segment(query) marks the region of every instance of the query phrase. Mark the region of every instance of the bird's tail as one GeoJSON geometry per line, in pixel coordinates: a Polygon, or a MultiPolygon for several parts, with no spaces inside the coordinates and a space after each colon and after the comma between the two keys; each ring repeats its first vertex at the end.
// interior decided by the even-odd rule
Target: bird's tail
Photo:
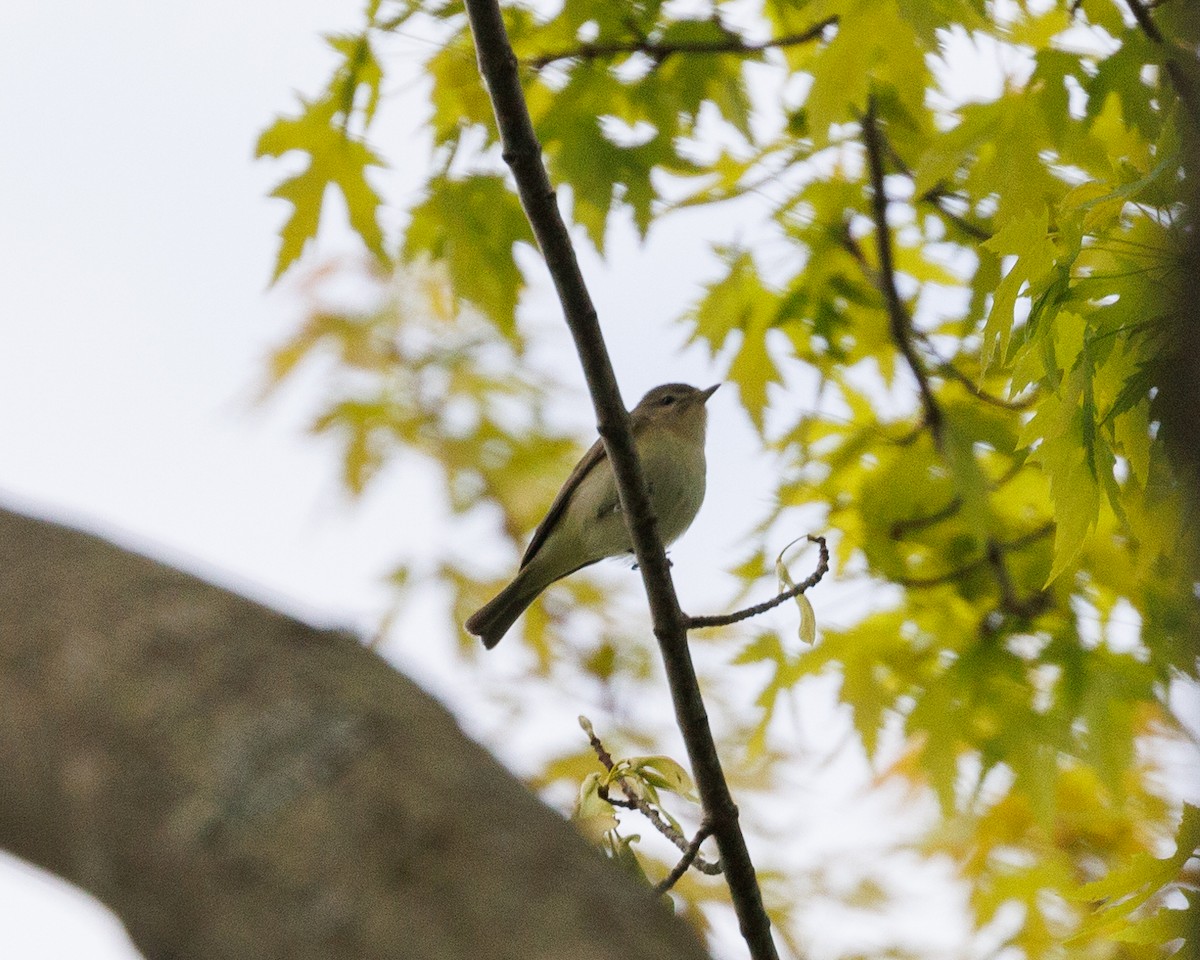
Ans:
{"type": "Polygon", "coordinates": [[[520,616],[539,594],[540,587],[531,588],[527,578],[519,574],[500,593],[471,616],[464,625],[468,632],[479,637],[488,649],[495,647],[520,616]]]}

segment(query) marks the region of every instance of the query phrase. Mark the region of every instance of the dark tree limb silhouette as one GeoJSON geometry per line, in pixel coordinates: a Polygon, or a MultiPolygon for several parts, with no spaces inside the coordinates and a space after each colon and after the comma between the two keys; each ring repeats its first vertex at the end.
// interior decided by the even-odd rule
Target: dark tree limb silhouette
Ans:
{"type": "Polygon", "coordinates": [[[148,960],[325,960],[354,957],[358,960],[552,960],[575,957],[699,960],[706,955],[689,929],[662,910],[648,888],[623,875],[462,732],[444,708],[347,633],[320,630],[90,535],[0,510],[0,846],[90,891],[116,913],[148,960]]]}

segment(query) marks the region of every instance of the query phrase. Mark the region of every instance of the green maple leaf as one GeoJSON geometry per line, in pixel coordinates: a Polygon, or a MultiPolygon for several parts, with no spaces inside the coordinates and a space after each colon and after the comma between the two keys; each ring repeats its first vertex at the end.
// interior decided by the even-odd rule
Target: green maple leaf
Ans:
{"type": "Polygon", "coordinates": [[[352,137],[338,121],[340,109],[332,95],[312,102],[302,100],[300,116],[280,118],[261,134],[256,147],[255,157],[279,157],[292,151],[308,153],[310,161],[306,169],[280,183],[270,195],[292,203],[292,211],[280,231],[281,242],[272,279],[273,283],[300,257],[308,243],[316,237],[327,189],[332,185],[341,192],[346,204],[350,224],[372,254],[381,259],[386,259],[378,214],[381,198],[366,178],[368,166],[384,166],[383,161],[360,140],[352,137]]]}
{"type": "Polygon", "coordinates": [[[481,309],[507,338],[516,338],[515,310],[525,280],[514,258],[513,247],[519,240],[534,245],[534,239],[517,197],[499,176],[477,175],[458,180],[442,177],[431,179],[427,199],[413,210],[402,253],[409,261],[427,255],[447,265],[454,291],[481,309]]]}
{"type": "Polygon", "coordinates": [[[1016,254],[1017,260],[997,287],[984,332],[984,359],[987,364],[997,356],[1003,357],[1012,332],[1016,300],[1026,284],[1033,284],[1041,281],[1053,271],[1056,265],[1056,247],[1049,235],[1048,211],[1043,207],[1039,216],[1029,213],[1009,221],[1002,230],[982,245],[997,255],[1016,254]]]}

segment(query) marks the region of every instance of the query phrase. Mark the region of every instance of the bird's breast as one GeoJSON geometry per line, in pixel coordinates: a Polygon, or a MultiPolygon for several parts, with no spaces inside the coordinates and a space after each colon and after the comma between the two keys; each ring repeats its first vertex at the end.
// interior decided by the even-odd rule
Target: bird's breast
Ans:
{"type": "Polygon", "coordinates": [[[685,532],[694,519],[704,499],[706,466],[703,445],[672,433],[663,432],[657,435],[653,443],[639,442],[639,453],[650,491],[650,498],[659,526],[659,532],[664,544],[670,544],[685,532]]]}

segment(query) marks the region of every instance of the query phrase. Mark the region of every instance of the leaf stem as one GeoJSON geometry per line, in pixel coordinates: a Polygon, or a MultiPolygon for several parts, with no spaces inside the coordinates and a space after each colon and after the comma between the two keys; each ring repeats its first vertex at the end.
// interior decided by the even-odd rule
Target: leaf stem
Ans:
{"type": "Polygon", "coordinates": [[[893,582],[908,589],[926,589],[952,583],[986,566],[992,566],[999,576],[1002,598],[1006,602],[1013,599],[1010,581],[1006,570],[1001,567],[997,569],[998,559],[1005,554],[1018,551],[1054,533],[1056,528],[1053,522],[1047,523],[1007,542],[988,540],[985,555],[942,574],[926,577],[894,576],[888,578],[893,582]]]}

